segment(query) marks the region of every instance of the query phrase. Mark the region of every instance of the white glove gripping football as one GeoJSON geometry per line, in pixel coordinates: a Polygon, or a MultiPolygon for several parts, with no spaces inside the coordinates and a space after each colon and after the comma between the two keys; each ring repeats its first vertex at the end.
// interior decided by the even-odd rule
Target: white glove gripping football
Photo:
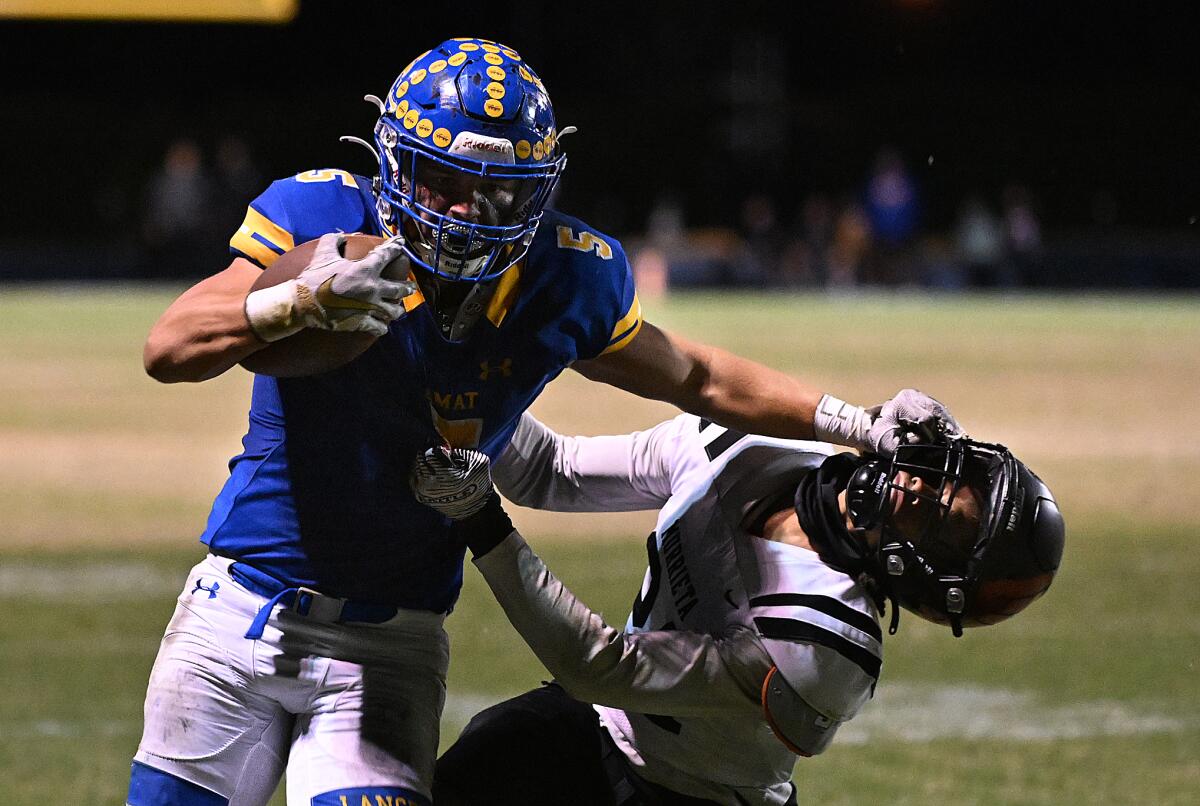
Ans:
{"type": "MultiPolygon", "coordinates": [[[[346,259],[341,252],[347,237],[342,233],[329,233],[320,238],[310,262],[295,279],[252,292],[247,296],[245,305],[246,315],[252,329],[265,342],[274,342],[307,327],[335,331],[359,331],[381,336],[387,332],[388,324],[404,314],[402,298],[414,293],[417,285],[410,281],[393,281],[381,277],[395,261],[404,260],[401,237],[394,237],[377,246],[360,260],[346,259]]],[[[399,274],[394,268],[388,273],[399,274]]]]}
{"type": "Polygon", "coordinates": [[[818,440],[850,446],[868,453],[891,456],[901,443],[934,442],[941,438],[963,433],[961,428],[945,406],[933,398],[915,389],[905,389],[883,404],[867,409],[853,405],[827,394],[820,399],[814,418],[814,432],[818,440]]]}
{"type": "Polygon", "coordinates": [[[444,445],[428,449],[416,459],[410,474],[410,486],[417,501],[456,521],[461,521],[482,511],[494,493],[490,472],[490,459],[484,454],[475,450],[452,448],[444,445]]]}

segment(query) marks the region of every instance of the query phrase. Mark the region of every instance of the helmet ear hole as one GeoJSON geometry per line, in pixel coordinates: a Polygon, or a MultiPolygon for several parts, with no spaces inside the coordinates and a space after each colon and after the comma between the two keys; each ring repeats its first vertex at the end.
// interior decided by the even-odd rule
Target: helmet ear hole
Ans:
{"type": "Polygon", "coordinates": [[[847,513],[855,528],[866,530],[882,524],[883,518],[883,511],[889,498],[889,464],[881,461],[870,461],[859,467],[852,476],[847,486],[847,513]]]}

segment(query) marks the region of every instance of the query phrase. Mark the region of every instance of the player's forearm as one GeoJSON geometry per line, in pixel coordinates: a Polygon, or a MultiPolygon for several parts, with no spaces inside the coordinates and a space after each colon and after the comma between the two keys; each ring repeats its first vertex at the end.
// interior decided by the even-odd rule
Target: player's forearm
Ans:
{"type": "Polygon", "coordinates": [[[253,267],[231,267],[220,274],[201,282],[180,296],[157,320],[147,337],[143,355],[146,373],[164,383],[203,381],[221,374],[247,356],[265,346],[249,326],[244,309],[246,295],[258,273],[253,267]]]}
{"type": "Polygon", "coordinates": [[[728,352],[666,332],[646,322],[636,338],[624,349],[587,361],[578,361],[573,367],[588,378],[613,385],[643,397],[665,401],[689,413],[710,419],[724,426],[745,432],[785,438],[811,439],[814,435],[813,418],[821,394],[819,390],[785,374],[728,352]]]}
{"type": "Polygon", "coordinates": [[[686,346],[696,363],[690,386],[685,387],[686,397],[674,402],[682,408],[736,430],[776,437],[799,439],[813,439],[813,420],[822,392],[788,375],[718,348],[690,344],[686,346]]]}
{"type": "Polygon", "coordinates": [[[758,690],[770,664],[765,652],[750,641],[723,642],[706,635],[680,631],[631,634],[617,631],[577,599],[547,568],[516,532],[475,562],[513,625],[545,666],[572,695],[582,700],[630,710],[668,713],[678,716],[714,714],[755,707],[758,690]]]}

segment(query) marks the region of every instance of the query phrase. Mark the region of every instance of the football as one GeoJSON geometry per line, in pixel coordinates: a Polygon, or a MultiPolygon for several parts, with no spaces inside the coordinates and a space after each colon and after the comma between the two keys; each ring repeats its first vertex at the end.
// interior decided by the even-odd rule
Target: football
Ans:
{"type": "MultiPolygon", "coordinates": [[[[336,332],[307,328],[271,344],[243,359],[239,364],[253,373],[282,377],[292,377],[317,374],[338,368],[364,353],[377,339],[373,334],[359,332],[336,332]]],[[[316,248],[317,239],[299,245],[276,259],[254,282],[251,291],[272,286],[296,278],[308,264],[316,248]]],[[[360,259],[385,240],[381,237],[359,233],[349,234],[343,248],[343,256],[352,259],[360,259]]]]}

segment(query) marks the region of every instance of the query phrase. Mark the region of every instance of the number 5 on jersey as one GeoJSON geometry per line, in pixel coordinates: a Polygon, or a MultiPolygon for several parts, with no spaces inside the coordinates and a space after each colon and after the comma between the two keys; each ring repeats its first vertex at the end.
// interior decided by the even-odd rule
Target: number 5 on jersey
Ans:
{"type": "Polygon", "coordinates": [[[570,227],[559,225],[557,229],[557,243],[560,248],[567,248],[585,252],[593,252],[602,259],[609,260],[613,258],[613,250],[607,242],[590,232],[582,231],[577,238],[570,227]]]}

